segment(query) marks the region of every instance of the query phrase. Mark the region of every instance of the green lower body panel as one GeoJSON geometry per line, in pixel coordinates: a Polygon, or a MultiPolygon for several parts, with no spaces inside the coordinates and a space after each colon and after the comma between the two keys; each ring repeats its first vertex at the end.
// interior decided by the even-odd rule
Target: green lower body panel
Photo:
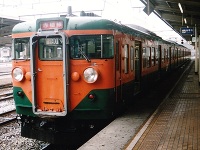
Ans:
{"type": "MultiPolygon", "coordinates": [[[[71,119],[76,119],[74,120],[81,119],[103,119],[112,118],[115,113],[117,104],[115,101],[115,95],[113,87],[112,89],[103,89],[93,90],[88,93],[85,97],[72,112],[68,112],[67,117],[69,117],[71,119]],[[95,97],[92,99],[91,99],[87,96],[90,94],[91,94],[95,97]]],[[[13,92],[14,98],[17,114],[20,114],[30,116],[35,116],[32,110],[32,104],[29,100],[28,98],[23,91],[23,89],[19,87],[13,87],[13,92]]]]}
{"type": "Polygon", "coordinates": [[[74,119],[105,119],[113,117],[113,116],[115,112],[116,103],[115,102],[115,98],[114,89],[103,89],[99,90],[93,90],[90,92],[85,97],[79,104],[70,114],[70,116],[74,119]],[[91,99],[87,96],[90,94],[91,94],[95,97],[92,99],[91,99]]]}
{"type": "Polygon", "coordinates": [[[21,114],[31,116],[36,116],[33,113],[32,108],[32,104],[29,100],[28,98],[20,87],[13,87],[13,94],[15,103],[16,109],[17,114],[21,114]]]}

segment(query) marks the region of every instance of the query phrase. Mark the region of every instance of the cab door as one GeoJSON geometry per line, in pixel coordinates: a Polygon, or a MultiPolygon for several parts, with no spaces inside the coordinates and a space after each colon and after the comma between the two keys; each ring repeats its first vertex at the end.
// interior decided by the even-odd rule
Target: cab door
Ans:
{"type": "Polygon", "coordinates": [[[33,112],[37,115],[60,116],[65,116],[67,113],[67,96],[68,86],[67,88],[68,82],[68,67],[67,58],[66,42],[66,37],[62,34],[53,34],[55,33],[49,34],[42,33],[36,37],[32,37],[32,43],[31,55],[32,53],[31,60],[32,86],[32,90],[33,112]]]}

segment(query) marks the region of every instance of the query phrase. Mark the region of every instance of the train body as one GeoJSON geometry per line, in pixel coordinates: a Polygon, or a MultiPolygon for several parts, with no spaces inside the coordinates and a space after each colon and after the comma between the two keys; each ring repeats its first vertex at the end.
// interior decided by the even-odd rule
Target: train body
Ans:
{"type": "Polygon", "coordinates": [[[98,122],[112,118],[124,107],[126,100],[134,101],[134,96],[160,79],[187,61],[190,55],[190,50],[178,44],[166,41],[147,30],[131,25],[124,25],[99,17],[72,17],[66,18],[62,17],[39,19],[37,21],[20,23],[13,28],[12,35],[13,41],[12,50],[13,58],[12,62],[13,68],[12,72],[13,80],[13,91],[17,114],[19,114],[21,119],[21,132],[22,136],[41,140],[53,143],[65,142],[70,139],[75,135],[79,136],[79,128],[86,126],[90,127],[94,125],[98,122]]]}

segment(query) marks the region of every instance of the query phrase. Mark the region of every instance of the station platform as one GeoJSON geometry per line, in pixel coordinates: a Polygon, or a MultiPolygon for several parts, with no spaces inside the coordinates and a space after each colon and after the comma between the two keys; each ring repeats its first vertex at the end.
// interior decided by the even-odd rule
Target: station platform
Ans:
{"type": "Polygon", "coordinates": [[[138,110],[124,115],[120,117],[115,120],[92,138],[77,150],[91,150],[95,149],[104,150],[112,149],[119,150],[196,150],[200,149],[200,88],[198,80],[198,75],[195,74],[194,66],[194,62],[192,60],[190,65],[184,67],[188,67],[187,68],[175,85],[168,94],[158,107],[152,111],[147,111],[151,106],[146,107],[142,110],[138,110]]]}
{"type": "Polygon", "coordinates": [[[198,75],[195,74],[194,63],[191,68],[184,76],[171,93],[159,106],[143,127],[134,137],[127,145],[124,149],[129,150],[196,150],[200,149],[200,88],[198,80],[198,75]]]}

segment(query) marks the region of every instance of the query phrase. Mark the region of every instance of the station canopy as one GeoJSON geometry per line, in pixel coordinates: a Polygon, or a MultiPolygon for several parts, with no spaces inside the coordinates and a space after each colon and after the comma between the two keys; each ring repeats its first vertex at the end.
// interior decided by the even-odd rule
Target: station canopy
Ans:
{"type": "MultiPolygon", "coordinates": [[[[149,16],[150,13],[154,13],[164,21],[170,26],[178,33],[184,38],[188,41],[191,41],[194,36],[195,32],[194,30],[196,24],[197,30],[197,35],[200,35],[200,1],[198,0],[139,0],[142,2],[147,6],[144,9],[149,16]]],[[[18,23],[23,22],[20,20],[18,20],[6,18],[0,16],[0,46],[5,45],[8,43],[11,43],[11,37],[4,37],[10,35],[11,35],[12,28],[18,23]]]]}
{"type": "Polygon", "coordinates": [[[12,28],[17,24],[24,21],[12,19],[1,17],[0,17],[0,29],[1,29],[0,33],[0,37],[6,36],[11,34],[12,28]]]}
{"type": "Polygon", "coordinates": [[[12,29],[16,24],[17,24],[23,21],[19,20],[11,19],[8,18],[0,17],[0,46],[11,46],[11,35],[10,37],[12,29]]]}
{"type": "Polygon", "coordinates": [[[153,12],[156,14],[170,26],[178,33],[188,41],[191,41],[193,35],[194,38],[195,34],[195,24],[197,28],[197,35],[199,35],[200,33],[200,1],[198,0],[140,0],[148,7],[144,8],[147,10],[145,10],[148,15],[153,12]]]}

